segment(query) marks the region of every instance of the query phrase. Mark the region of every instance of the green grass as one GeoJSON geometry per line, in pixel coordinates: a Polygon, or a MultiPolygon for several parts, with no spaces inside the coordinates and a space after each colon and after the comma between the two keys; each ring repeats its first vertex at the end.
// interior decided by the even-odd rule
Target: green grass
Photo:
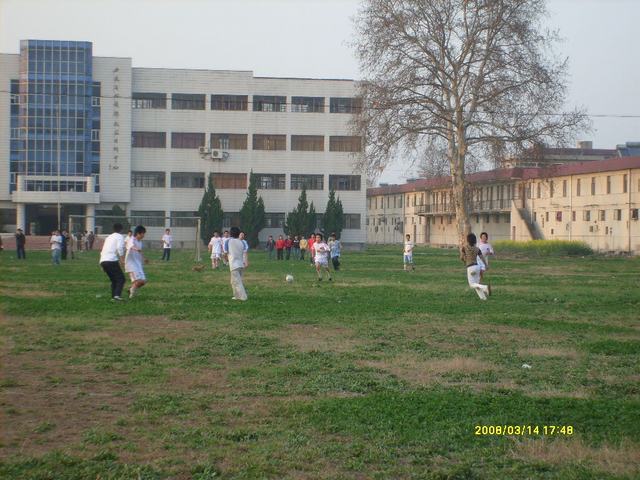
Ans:
{"type": "Polygon", "coordinates": [[[465,272],[453,250],[416,250],[417,271],[403,273],[399,248],[384,247],[361,253],[344,252],[343,266],[333,283],[317,283],[310,265],[300,262],[267,262],[261,252],[253,252],[246,280],[249,302],[232,302],[228,271],[192,271],[192,253],[176,251],[169,264],[154,259],[146,270],[150,282],[133,301],[110,303],[106,276],[98,269],[96,252],[53,268],[46,253],[31,253],[28,262],[18,262],[6,251],[0,257],[2,363],[0,367],[0,478],[59,479],[174,479],[339,478],[492,479],[497,478],[566,479],[638,478],[640,474],[640,296],[637,258],[567,257],[569,250],[537,249],[550,256],[519,258],[498,255],[487,275],[495,294],[484,303],[467,287],[465,272]],[[574,435],[474,435],[476,425],[573,426],[574,435]],[[284,283],[286,273],[294,274],[294,284],[284,283]]]}
{"type": "Polygon", "coordinates": [[[535,240],[523,242],[519,241],[501,240],[494,243],[495,249],[503,253],[512,254],[523,254],[532,255],[538,257],[561,256],[579,256],[592,255],[594,252],[592,248],[584,242],[580,241],[554,240],[535,240]]]}

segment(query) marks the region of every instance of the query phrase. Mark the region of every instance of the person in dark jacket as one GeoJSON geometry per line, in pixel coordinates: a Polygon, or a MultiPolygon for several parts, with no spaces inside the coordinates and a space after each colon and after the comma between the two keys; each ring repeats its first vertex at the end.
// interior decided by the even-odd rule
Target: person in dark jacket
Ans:
{"type": "Polygon", "coordinates": [[[22,229],[18,228],[15,235],[16,241],[16,251],[18,259],[26,259],[25,250],[26,241],[26,237],[22,229]]]}

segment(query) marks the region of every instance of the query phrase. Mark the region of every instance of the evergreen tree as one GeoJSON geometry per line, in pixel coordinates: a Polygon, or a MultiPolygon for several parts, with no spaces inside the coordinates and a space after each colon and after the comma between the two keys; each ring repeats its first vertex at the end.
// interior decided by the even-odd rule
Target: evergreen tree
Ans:
{"type": "Polygon", "coordinates": [[[336,200],[335,191],[331,189],[329,196],[323,219],[323,225],[325,232],[329,235],[334,232],[339,239],[343,226],[343,209],[341,201],[338,196],[336,200]]]}
{"type": "Polygon", "coordinates": [[[217,195],[213,183],[213,174],[209,173],[208,184],[201,201],[198,211],[198,215],[201,219],[201,224],[200,237],[206,245],[212,236],[214,231],[222,231],[223,212],[220,199],[217,195]]]}
{"type": "Polygon", "coordinates": [[[240,219],[242,228],[246,235],[246,240],[252,248],[257,246],[259,242],[258,237],[260,231],[264,228],[266,223],[264,202],[262,198],[257,195],[257,178],[251,171],[249,184],[246,198],[240,211],[240,219]]]}
{"type": "Polygon", "coordinates": [[[309,207],[305,188],[303,188],[298,200],[298,204],[295,209],[287,214],[285,223],[284,230],[287,235],[298,236],[302,235],[306,236],[309,232],[308,227],[308,209],[309,207]]]}
{"type": "Polygon", "coordinates": [[[317,214],[313,202],[311,202],[306,218],[306,235],[316,231],[317,223],[317,214]]]}

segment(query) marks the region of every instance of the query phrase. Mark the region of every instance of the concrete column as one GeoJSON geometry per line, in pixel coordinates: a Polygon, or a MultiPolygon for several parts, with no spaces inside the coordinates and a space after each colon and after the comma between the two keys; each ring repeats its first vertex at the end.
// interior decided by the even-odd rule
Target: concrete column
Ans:
{"type": "Polygon", "coordinates": [[[89,203],[86,207],[85,216],[86,214],[85,223],[85,230],[95,232],[95,205],[89,203]]]}
{"type": "Polygon", "coordinates": [[[26,232],[26,205],[23,203],[16,203],[16,228],[19,228],[26,232]]]}

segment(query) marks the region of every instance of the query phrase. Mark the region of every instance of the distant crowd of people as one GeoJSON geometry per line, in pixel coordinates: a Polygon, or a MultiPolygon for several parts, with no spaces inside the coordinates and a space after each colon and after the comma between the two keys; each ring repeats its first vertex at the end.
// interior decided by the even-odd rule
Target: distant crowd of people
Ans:
{"type": "Polygon", "coordinates": [[[301,261],[305,261],[305,257],[309,251],[309,260],[312,265],[316,264],[316,257],[322,264],[326,256],[327,264],[330,257],[333,266],[335,271],[339,270],[340,265],[341,247],[340,241],[335,233],[331,233],[328,242],[324,243],[324,236],[319,233],[317,234],[311,233],[307,239],[303,236],[286,236],[280,235],[277,240],[271,235],[268,238],[265,245],[265,250],[269,260],[288,260],[292,259],[301,261]],[[326,253],[319,245],[323,242],[327,247],[326,253]]]}
{"type": "MultiPolygon", "coordinates": [[[[62,260],[66,260],[69,256],[75,260],[75,252],[84,250],[88,251],[92,250],[96,237],[92,231],[78,232],[74,234],[70,234],[67,230],[54,230],[51,235],[49,242],[52,255],[52,264],[59,265],[62,260]]],[[[21,234],[22,250],[22,258],[24,258],[24,245],[26,241],[21,228],[16,235],[16,245],[18,245],[18,235],[21,234]]]]}

